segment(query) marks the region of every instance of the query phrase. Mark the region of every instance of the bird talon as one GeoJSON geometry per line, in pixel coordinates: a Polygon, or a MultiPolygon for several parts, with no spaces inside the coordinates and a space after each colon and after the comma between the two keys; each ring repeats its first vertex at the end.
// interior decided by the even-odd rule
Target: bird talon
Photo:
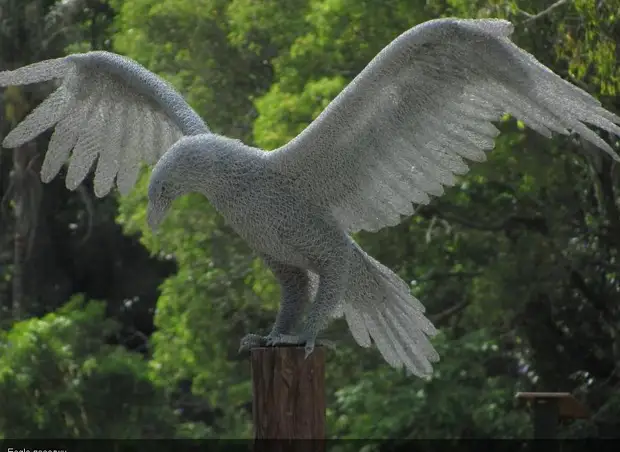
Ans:
{"type": "Polygon", "coordinates": [[[239,348],[238,353],[243,353],[241,352],[249,351],[253,348],[262,347],[267,344],[267,337],[262,336],[257,334],[248,334],[241,339],[239,348]]]}
{"type": "Polygon", "coordinates": [[[311,355],[314,350],[315,346],[315,341],[313,340],[307,340],[304,348],[305,350],[305,359],[306,359],[311,355]]]}
{"type": "Polygon", "coordinates": [[[266,336],[262,336],[257,334],[248,334],[241,339],[240,344],[239,353],[259,347],[273,347],[281,345],[289,345],[304,346],[305,352],[305,358],[309,357],[317,346],[324,346],[331,350],[335,349],[334,343],[328,340],[312,338],[308,338],[304,335],[296,335],[276,333],[273,332],[266,336]]]}
{"type": "Polygon", "coordinates": [[[271,332],[266,338],[266,346],[271,346],[269,347],[275,346],[282,342],[282,334],[278,333],[271,332]]]}

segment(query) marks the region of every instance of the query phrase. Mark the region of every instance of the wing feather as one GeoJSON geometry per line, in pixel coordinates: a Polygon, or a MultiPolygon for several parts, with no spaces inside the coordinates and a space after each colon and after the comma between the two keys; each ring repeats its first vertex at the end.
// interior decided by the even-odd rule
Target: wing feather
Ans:
{"type": "MultiPolygon", "coordinates": [[[[486,160],[486,151],[492,150],[499,130],[493,125],[507,112],[544,136],[575,132],[620,161],[613,149],[588,126],[595,126],[620,137],[620,118],[602,107],[592,96],[562,79],[508,39],[514,27],[505,20],[484,19],[478,20],[440,19],[424,23],[402,34],[378,54],[360,74],[348,85],[308,127],[286,145],[267,155],[274,169],[295,183],[314,202],[329,209],[344,230],[351,232],[363,229],[372,231],[398,222],[401,215],[409,215],[413,210],[412,205],[429,203],[429,196],[439,196],[469,169],[465,159],[480,162],[486,160]]],[[[403,350],[388,350],[389,338],[384,338],[387,352],[402,355],[403,350]]],[[[381,319],[365,319],[376,324],[381,319]]]]}
{"type": "Polygon", "coordinates": [[[135,184],[142,162],[153,164],[182,136],[209,133],[209,129],[196,113],[170,85],[132,60],[112,53],[96,51],[36,63],[11,71],[0,72],[0,86],[21,85],[61,78],[61,85],[20,123],[3,141],[5,147],[18,147],[51,127],[55,127],[42,167],[41,178],[46,183],[56,176],[64,164],[68,163],[66,186],[74,190],[85,178],[95,163],[95,194],[101,198],[113,188],[115,179],[121,193],[127,193],[135,184]]]}
{"type": "Polygon", "coordinates": [[[128,130],[126,141],[121,149],[120,166],[117,178],[117,185],[121,194],[127,194],[135,183],[139,174],[140,166],[140,155],[135,152],[130,151],[134,149],[140,149],[141,144],[139,139],[142,135],[142,123],[140,120],[140,107],[134,103],[128,106],[128,119],[134,126],[128,130]]]}
{"type": "Polygon", "coordinates": [[[79,135],[78,126],[81,118],[83,118],[88,105],[83,104],[75,108],[56,125],[55,130],[51,137],[41,170],[41,180],[46,183],[51,181],[59,172],[62,167],[69,158],[71,151],[77,142],[79,135]]]}
{"type": "Polygon", "coordinates": [[[102,90],[96,91],[83,102],[84,114],[83,116],[76,118],[75,125],[78,137],[71,155],[65,180],[66,186],[69,190],[74,190],[82,181],[86,177],[98,155],[99,150],[100,130],[105,123],[101,120],[103,115],[101,108],[102,90]]]}
{"type": "Polygon", "coordinates": [[[142,144],[145,150],[144,159],[147,164],[152,165],[156,163],[158,159],[156,153],[151,151],[157,148],[156,144],[158,140],[157,137],[159,133],[155,115],[152,109],[143,108],[142,111],[142,115],[143,137],[142,144]]]}
{"type": "Polygon", "coordinates": [[[69,94],[66,86],[62,85],[40,104],[14,129],[5,137],[4,144],[9,147],[15,147],[34,138],[57,123],[61,119],[63,118],[69,105],[69,94]]]}
{"type": "Polygon", "coordinates": [[[83,131],[79,135],[71,156],[66,176],[66,185],[68,189],[72,190],[76,188],[86,176],[92,168],[93,164],[101,152],[104,138],[101,133],[103,129],[99,124],[105,124],[106,115],[99,105],[95,105],[89,110],[89,115],[83,123],[83,131]]]}
{"type": "Polygon", "coordinates": [[[55,59],[38,62],[10,71],[6,71],[0,72],[0,86],[23,85],[37,83],[62,78],[66,75],[67,71],[71,69],[71,64],[65,59],[55,59]]]}
{"type": "Polygon", "coordinates": [[[95,195],[101,197],[110,191],[114,185],[115,179],[120,167],[120,155],[129,130],[124,126],[128,123],[127,106],[122,103],[111,102],[107,109],[109,113],[109,118],[107,123],[102,129],[106,138],[104,142],[104,148],[100,155],[96,169],[93,183],[95,195]]]}

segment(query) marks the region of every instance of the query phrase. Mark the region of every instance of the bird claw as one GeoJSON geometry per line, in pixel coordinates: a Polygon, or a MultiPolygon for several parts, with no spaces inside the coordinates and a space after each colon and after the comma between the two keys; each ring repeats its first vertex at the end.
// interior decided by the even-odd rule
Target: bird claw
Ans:
{"type": "Polygon", "coordinates": [[[240,344],[239,353],[250,350],[254,348],[270,346],[276,346],[279,342],[280,338],[282,335],[278,333],[271,332],[268,336],[264,336],[257,334],[248,334],[241,339],[240,344]]]}
{"type": "Polygon", "coordinates": [[[275,346],[282,342],[281,341],[282,334],[278,333],[271,332],[266,338],[266,345],[269,346],[275,346]]]}
{"type": "Polygon", "coordinates": [[[297,345],[299,346],[304,345],[306,360],[314,350],[315,346],[325,346],[331,350],[335,350],[335,344],[328,340],[318,339],[314,336],[304,335],[305,334],[297,335],[292,335],[280,334],[270,341],[270,346],[285,345],[297,345]]]}
{"type": "Polygon", "coordinates": [[[256,334],[248,334],[242,338],[240,342],[239,353],[251,350],[253,348],[263,347],[267,345],[268,337],[263,336],[256,334]]]}
{"type": "Polygon", "coordinates": [[[260,347],[274,347],[280,345],[303,345],[305,350],[305,359],[315,350],[315,346],[324,346],[331,350],[335,350],[335,344],[329,340],[319,339],[315,337],[309,337],[305,335],[295,335],[283,334],[271,332],[268,336],[263,336],[256,334],[248,334],[241,339],[240,344],[239,353],[260,347]]]}

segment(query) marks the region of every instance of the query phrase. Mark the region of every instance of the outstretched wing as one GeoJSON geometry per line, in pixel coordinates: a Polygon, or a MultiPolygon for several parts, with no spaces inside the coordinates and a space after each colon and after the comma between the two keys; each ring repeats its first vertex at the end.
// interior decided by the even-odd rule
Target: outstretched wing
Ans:
{"type": "Polygon", "coordinates": [[[210,132],[204,122],[172,87],[154,74],[132,60],[113,53],[96,51],[36,63],[11,71],[0,72],[0,86],[23,85],[61,78],[61,85],[36,108],[13,130],[4,138],[3,147],[18,147],[48,129],[55,126],[41,170],[41,179],[46,183],[54,178],[65,163],[69,162],[66,178],[66,187],[74,190],[83,180],[97,159],[93,188],[98,198],[106,195],[113,187],[115,180],[121,193],[126,194],[135,184],[142,161],[152,165],[182,136],[210,132]]]}
{"type": "Polygon", "coordinates": [[[455,185],[456,176],[469,171],[465,160],[484,161],[499,132],[493,125],[505,113],[509,113],[543,135],[550,137],[552,131],[563,134],[575,132],[619,160],[611,147],[585,125],[590,124],[620,136],[620,118],[602,108],[598,101],[582,90],[566,82],[508,39],[514,27],[505,20],[475,20],[437,19],[414,27],[397,38],[379,53],[359,75],[334,99],[315,121],[286,145],[269,153],[268,158],[280,173],[294,181],[309,200],[329,208],[343,229],[352,232],[363,229],[372,231],[401,222],[401,215],[413,214],[412,203],[425,204],[429,202],[429,195],[442,196],[445,186],[455,185]]]}

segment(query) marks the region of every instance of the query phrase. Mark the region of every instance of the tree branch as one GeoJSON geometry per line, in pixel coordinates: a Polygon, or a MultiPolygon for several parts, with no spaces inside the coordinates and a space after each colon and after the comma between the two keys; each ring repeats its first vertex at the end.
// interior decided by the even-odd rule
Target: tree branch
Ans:
{"type": "Polygon", "coordinates": [[[523,21],[520,25],[526,25],[543,17],[549,14],[554,10],[559,7],[567,3],[572,0],[558,0],[547,8],[542,11],[538,13],[533,15],[519,9],[518,11],[523,15],[527,16],[527,19],[523,21]]]}
{"type": "Polygon", "coordinates": [[[471,278],[479,276],[483,273],[479,271],[457,271],[453,272],[437,273],[433,270],[431,270],[424,275],[419,278],[416,278],[417,282],[423,282],[434,281],[449,278],[471,278]]]}
{"type": "Polygon", "coordinates": [[[435,325],[437,326],[446,321],[451,317],[463,311],[470,303],[470,301],[466,299],[436,314],[428,316],[429,320],[435,325]]]}
{"type": "Polygon", "coordinates": [[[515,229],[515,226],[520,226],[527,230],[535,231],[547,236],[549,228],[544,218],[540,217],[527,217],[511,214],[498,221],[485,223],[476,221],[460,215],[459,213],[443,205],[441,210],[433,206],[424,206],[424,209],[419,209],[417,213],[428,219],[436,216],[450,222],[455,223],[468,228],[484,231],[496,232],[515,229]]]}
{"type": "Polygon", "coordinates": [[[93,201],[90,195],[81,183],[77,188],[77,192],[85,208],[86,213],[87,217],[86,220],[86,231],[81,239],[80,238],[79,244],[80,246],[85,244],[90,238],[92,233],[95,214],[95,209],[93,201]]]}

